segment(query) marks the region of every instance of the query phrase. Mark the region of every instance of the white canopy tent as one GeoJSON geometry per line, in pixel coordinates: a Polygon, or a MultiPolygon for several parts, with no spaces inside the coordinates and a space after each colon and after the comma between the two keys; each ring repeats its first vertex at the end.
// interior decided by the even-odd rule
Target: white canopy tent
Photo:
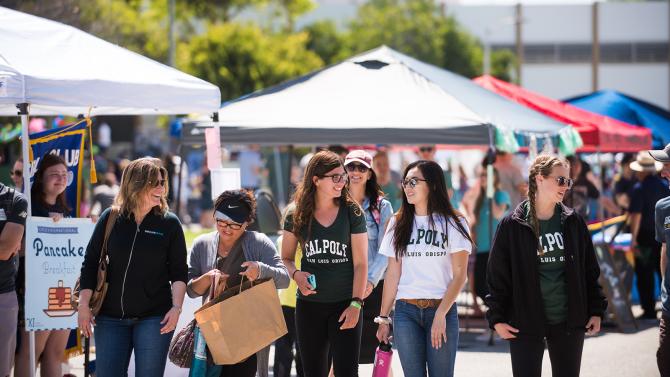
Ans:
{"type": "MultiPolygon", "coordinates": [[[[216,86],[66,25],[23,13],[0,7],[0,116],[11,116],[20,115],[22,122],[22,145],[24,161],[28,161],[28,115],[71,115],[88,114],[90,109],[91,115],[143,115],[201,113],[215,113],[220,105],[220,91],[216,86]]],[[[24,163],[24,187],[30,187],[29,164],[24,163]]],[[[30,333],[31,365],[34,365],[34,333],[30,333]]]]}
{"type": "MultiPolygon", "coordinates": [[[[222,143],[283,144],[357,144],[368,143],[413,144],[426,143],[472,145],[492,145],[492,126],[539,135],[554,135],[567,126],[482,88],[468,79],[438,67],[417,60],[383,46],[374,50],[350,58],[340,63],[224,104],[218,113],[222,143]]],[[[202,122],[193,127],[189,127],[182,140],[185,144],[202,144],[204,128],[214,126],[215,122],[202,122]]]]}

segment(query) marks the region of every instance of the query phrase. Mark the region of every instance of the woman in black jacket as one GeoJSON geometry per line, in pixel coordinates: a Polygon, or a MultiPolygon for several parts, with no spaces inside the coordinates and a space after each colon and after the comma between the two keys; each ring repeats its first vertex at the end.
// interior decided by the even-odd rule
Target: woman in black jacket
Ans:
{"type": "Polygon", "coordinates": [[[179,317],[186,288],[187,276],[186,249],[183,231],[179,219],[167,209],[167,172],[158,159],[148,157],[135,160],[128,165],[123,173],[120,191],[112,208],[120,210],[108,239],[108,289],[98,316],[94,320],[88,303],[97,281],[97,269],[107,221],[112,209],[105,210],[99,219],[87,248],[81,272],[81,290],[78,311],[78,326],[87,338],[91,333],[91,327],[95,326],[97,377],[126,376],[131,352],[135,352],[135,376],[163,377],[169,345],[179,317]]]}
{"type": "Polygon", "coordinates": [[[487,281],[489,292],[486,301],[489,308],[487,316],[490,326],[504,339],[509,340],[514,377],[540,376],[546,338],[554,377],[579,375],[585,330],[588,335],[597,335],[607,303],[598,281],[600,271],[589,232],[583,219],[561,202],[572,185],[569,162],[561,158],[542,155],[537,157],[530,168],[528,200],[522,203],[501,222],[497,230],[487,266],[487,281]]]}

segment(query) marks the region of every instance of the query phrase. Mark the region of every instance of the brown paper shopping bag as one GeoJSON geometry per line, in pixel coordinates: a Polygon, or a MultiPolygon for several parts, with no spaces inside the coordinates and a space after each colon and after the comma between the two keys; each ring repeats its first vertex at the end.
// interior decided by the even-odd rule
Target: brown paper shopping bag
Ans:
{"type": "Polygon", "coordinates": [[[227,365],[239,363],[269,345],[288,332],[277,293],[276,287],[272,278],[255,282],[246,281],[240,286],[232,287],[226,290],[217,298],[204,305],[195,312],[195,317],[216,365],[227,365]]]}

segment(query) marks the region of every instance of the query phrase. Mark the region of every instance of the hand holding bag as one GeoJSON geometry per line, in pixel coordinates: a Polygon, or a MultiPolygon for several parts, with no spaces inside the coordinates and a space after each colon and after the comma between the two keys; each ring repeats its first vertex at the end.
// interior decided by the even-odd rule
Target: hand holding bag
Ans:
{"type": "MultiPolygon", "coordinates": [[[[108,239],[119,214],[119,207],[112,207],[109,215],[106,221],[106,225],[102,249],[100,255],[97,273],[97,279],[96,286],[92,293],[89,303],[90,308],[94,317],[99,313],[107,291],[108,285],[106,276],[109,262],[108,255],[108,239]]],[[[80,284],[81,276],[76,281],[71,298],[71,303],[74,308],[78,308],[81,288],[80,284]]]]}

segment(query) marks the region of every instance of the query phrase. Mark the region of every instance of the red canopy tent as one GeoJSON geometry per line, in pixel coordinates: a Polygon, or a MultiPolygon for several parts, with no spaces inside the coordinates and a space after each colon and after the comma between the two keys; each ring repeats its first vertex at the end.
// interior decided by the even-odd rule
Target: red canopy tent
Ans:
{"type": "Polygon", "coordinates": [[[587,111],[574,106],[538,94],[488,75],[484,75],[474,79],[475,82],[485,88],[555,119],[572,126],[579,132],[584,144],[578,151],[583,152],[636,152],[651,148],[652,142],[651,130],[646,128],[631,125],[612,118],[587,111]]]}

